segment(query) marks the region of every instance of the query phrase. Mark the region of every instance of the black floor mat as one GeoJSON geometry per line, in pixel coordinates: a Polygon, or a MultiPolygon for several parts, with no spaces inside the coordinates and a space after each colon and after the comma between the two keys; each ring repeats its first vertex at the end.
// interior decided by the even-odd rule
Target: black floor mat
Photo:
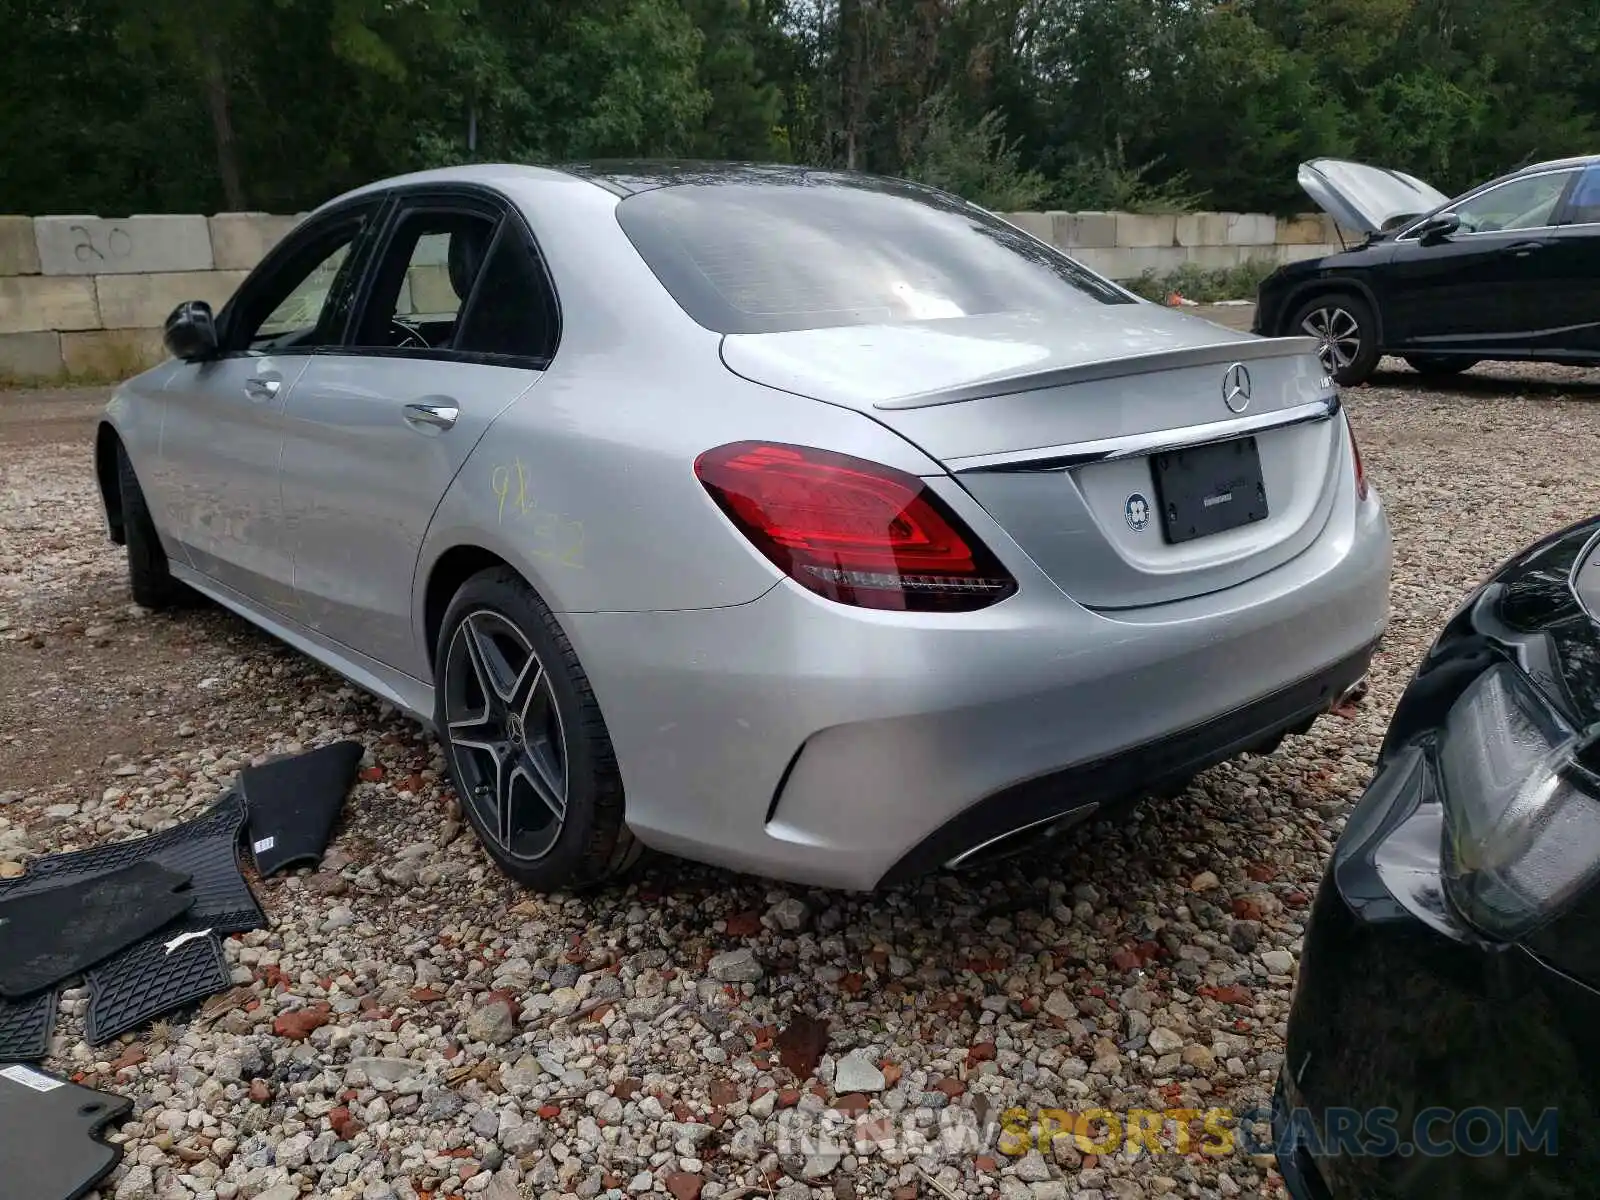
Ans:
{"type": "Polygon", "coordinates": [[[99,1137],[107,1125],[126,1117],[134,1105],[130,1099],[82,1087],[23,1066],[0,1067],[0,1195],[31,1200],[77,1200],[90,1192],[122,1159],[122,1147],[109,1145],[99,1137]]]}
{"type": "Polygon", "coordinates": [[[195,902],[188,915],[222,934],[262,928],[266,919],[238,864],[238,839],[247,812],[242,795],[232,790],[198,818],[149,836],[45,857],[29,862],[27,873],[17,879],[0,881],[0,900],[25,895],[117,869],[141,861],[152,861],[170,870],[190,875],[195,902]]]}
{"type": "Polygon", "coordinates": [[[264,877],[300,862],[315,864],[323,854],[347,794],[355,778],[363,752],[362,744],[354,741],[343,741],[241,771],[239,784],[248,808],[249,840],[257,868],[264,877]]]}
{"type": "Polygon", "coordinates": [[[152,861],[141,861],[108,873],[78,878],[61,886],[0,900],[0,996],[15,999],[54,987],[165,926],[189,910],[195,902],[188,873],[173,872],[152,861]]]}
{"type": "Polygon", "coordinates": [[[232,986],[231,974],[215,930],[191,916],[146,939],[88,971],[90,995],[85,1037],[92,1044],[99,1044],[160,1015],[205,998],[232,986]]]}
{"type": "Polygon", "coordinates": [[[58,990],[51,989],[18,1001],[0,1000],[0,1063],[38,1061],[46,1056],[58,1006],[58,990]]]}

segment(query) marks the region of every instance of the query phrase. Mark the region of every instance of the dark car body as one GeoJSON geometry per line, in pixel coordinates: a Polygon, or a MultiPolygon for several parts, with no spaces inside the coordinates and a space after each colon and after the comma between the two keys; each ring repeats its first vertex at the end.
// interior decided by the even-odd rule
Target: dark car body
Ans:
{"type": "Polygon", "coordinates": [[[1588,1197],[1600,1188],[1600,869],[1600,777],[1595,774],[1600,712],[1600,531],[1598,518],[1553,535],[1516,556],[1468,599],[1430,650],[1396,710],[1373,780],[1338,843],[1307,928],[1274,1121],[1279,1164],[1294,1200],[1452,1200],[1481,1197],[1588,1197]],[[1475,814],[1510,787],[1519,789],[1508,809],[1518,864],[1539,864],[1538,879],[1564,881],[1555,900],[1493,891],[1505,879],[1535,879],[1483,848],[1475,814]],[[1543,794],[1544,774],[1517,766],[1524,749],[1539,758],[1537,729],[1555,731],[1557,792],[1543,794]],[[1561,818],[1544,822],[1539,795],[1561,796],[1561,818]],[[1487,888],[1477,885],[1487,862],[1501,863],[1487,888]]]}
{"type": "Polygon", "coordinates": [[[1324,340],[1324,360],[1342,384],[1356,384],[1369,377],[1383,353],[1404,356],[1422,371],[1448,373],[1485,359],[1535,361],[1588,365],[1600,363],[1600,157],[1566,159],[1527,167],[1421,212],[1407,208],[1437,198],[1440,194],[1406,175],[1321,159],[1302,166],[1300,183],[1343,226],[1365,236],[1364,242],[1344,252],[1284,265],[1260,284],[1254,330],[1265,335],[1310,334],[1324,340]],[[1347,328],[1345,317],[1360,327],[1359,349],[1347,341],[1336,355],[1328,337],[1347,328]]]}

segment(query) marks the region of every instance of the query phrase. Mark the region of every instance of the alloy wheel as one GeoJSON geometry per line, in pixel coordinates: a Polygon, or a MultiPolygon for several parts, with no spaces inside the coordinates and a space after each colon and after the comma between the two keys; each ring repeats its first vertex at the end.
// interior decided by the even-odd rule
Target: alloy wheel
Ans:
{"type": "Polygon", "coordinates": [[[454,763],[480,827],[508,857],[525,862],[540,859],[554,847],[565,822],[568,799],[568,758],[565,734],[551,678],[526,636],[510,619],[490,609],[478,609],[461,620],[450,641],[445,666],[445,734],[454,763]]]}
{"type": "Polygon", "coordinates": [[[1316,308],[1306,314],[1301,324],[1302,331],[1319,341],[1318,352],[1325,368],[1331,374],[1349,368],[1361,351],[1362,333],[1358,319],[1345,308],[1331,304],[1316,308]]]}

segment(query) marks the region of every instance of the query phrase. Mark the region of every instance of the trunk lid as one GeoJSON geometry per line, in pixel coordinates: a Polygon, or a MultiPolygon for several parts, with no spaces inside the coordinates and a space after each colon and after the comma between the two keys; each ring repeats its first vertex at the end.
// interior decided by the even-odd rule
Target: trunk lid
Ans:
{"type": "Polygon", "coordinates": [[[1153,304],[1111,304],[1062,319],[1009,314],[725,337],[722,354],[729,370],[755,382],[858,410],[901,434],[946,468],[1064,592],[1090,608],[1130,608],[1186,598],[1239,584],[1288,560],[1314,541],[1331,512],[1346,454],[1336,390],[1324,374],[1311,339],[1261,339],[1153,304]],[[1252,438],[1265,495],[1263,516],[1231,528],[1190,536],[1189,514],[1210,522],[1218,509],[1255,508],[1258,500],[1223,485],[1254,480],[1242,438],[1252,438]],[[1180,540],[1169,538],[1164,493],[1183,501],[1180,540]],[[1195,448],[1220,445],[1241,457],[1236,462],[1198,455],[1195,448]],[[1211,492],[1190,494],[1206,472],[1218,473],[1211,492]]]}
{"type": "Polygon", "coordinates": [[[1298,168],[1297,181],[1308,196],[1343,227],[1371,235],[1386,231],[1413,218],[1431,213],[1447,204],[1449,198],[1422,181],[1401,172],[1340,160],[1323,158],[1305,162],[1298,168]]]}

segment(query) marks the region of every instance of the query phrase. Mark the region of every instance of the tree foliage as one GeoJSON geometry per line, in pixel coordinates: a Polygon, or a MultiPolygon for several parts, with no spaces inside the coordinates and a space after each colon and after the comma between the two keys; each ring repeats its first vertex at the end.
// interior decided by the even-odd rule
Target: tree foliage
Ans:
{"type": "Polygon", "coordinates": [[[796,161],[906,175],[947,187],[991,207],[1296,209],[1306,206],[1293,181],[1298,161],[1327,153],[1403,168],[1449,192],[1530,160],[1593,150],[1600,93],[1600,6],[1592,0],[205,0],[0,0],[0,76],[8,81],[0,111],[0,212],[299,210],[380,175],[457,161],[663,156],[796,161]]]}

